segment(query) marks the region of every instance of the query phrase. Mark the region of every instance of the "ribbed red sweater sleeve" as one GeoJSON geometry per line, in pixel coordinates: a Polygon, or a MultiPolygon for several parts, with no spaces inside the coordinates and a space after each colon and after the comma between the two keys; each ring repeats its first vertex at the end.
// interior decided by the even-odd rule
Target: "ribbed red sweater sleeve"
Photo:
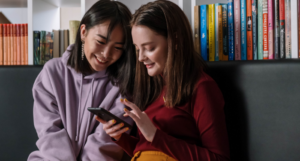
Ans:
{"type": "Polygon", "coordinates": [[[138,138],[130,135],[126,133],[123,133],[119,140],[114,142],[119,145],[130,157],[133,157],[134,154],[133,153],[139,140],[138,138]]]}
{"type": "Polygon", "coordinates": [[[152,146],[169,155],[181,161],[225,161],[229,160],[229,146],[227,133],[225,121],[225,116],[223,108],[224,106],[224,102],[223,97],[217,85],[214,81],[205,81],[199,83],[195,94],[193,98],[193,116],[196,122],[200,136],[199,135],[202,145],[198,146],[194,144],[190,144],[183,140],[175,138],[160,130],[157,130],[154,139],[151,144],[152,146]]]}

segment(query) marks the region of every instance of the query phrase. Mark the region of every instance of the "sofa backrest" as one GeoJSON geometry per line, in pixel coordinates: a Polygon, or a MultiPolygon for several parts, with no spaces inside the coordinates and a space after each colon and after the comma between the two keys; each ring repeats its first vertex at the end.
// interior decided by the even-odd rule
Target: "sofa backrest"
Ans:
{"type": "Polygon", "coordinates": [[[272,60],[270,61],[245,61],[223,62],[212,62],[208,63],[209,68],[208,72],[218,84],[223,94],[225,101],[225,110],[227,127],[229,136],[231,155],[232,161],[300,161],[300,60],[272,60]]]}

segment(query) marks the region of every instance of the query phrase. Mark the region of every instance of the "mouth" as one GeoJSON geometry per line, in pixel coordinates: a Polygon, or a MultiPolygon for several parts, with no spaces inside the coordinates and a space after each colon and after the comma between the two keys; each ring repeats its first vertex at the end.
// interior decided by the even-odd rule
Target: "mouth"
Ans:
{"type": "Polygon", "coordinates": [[[100,64],[104,64],[108,62],[106,59],[99,57],[98,57],[95,55],[94,55],[96,59],[96,61],[100,64]]]}
{"type": "Polygon", "coordinates": [[[155,63],[150,63],[152,64],[145,64],[146,68],[150,69],[151,68],[153,67],[155,63]]]}

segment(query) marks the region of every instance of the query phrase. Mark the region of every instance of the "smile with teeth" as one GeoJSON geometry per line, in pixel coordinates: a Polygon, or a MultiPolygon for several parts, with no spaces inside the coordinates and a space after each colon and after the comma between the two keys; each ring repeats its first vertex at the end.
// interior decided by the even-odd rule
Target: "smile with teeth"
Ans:
{"type": "Polygon", "coordinates": [[[102,63],[106,63],[108,61],[104,60],[106,59],[100,58],[95,55],[95,57],[98,61],[102,63]]]}

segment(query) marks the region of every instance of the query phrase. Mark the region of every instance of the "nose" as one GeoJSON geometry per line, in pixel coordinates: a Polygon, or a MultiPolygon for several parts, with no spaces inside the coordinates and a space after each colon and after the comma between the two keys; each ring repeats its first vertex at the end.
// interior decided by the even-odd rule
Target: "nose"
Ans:
{"type": "Polygon", "coordinates": [[[138,54],[139,58],[138,58],[140,62],[144,62],[147,58],[143,53],[140,49],[139,51],[136,52],[140,52],[138,54]]]}
{"type": "Polygon", "coordinates": [[[113,47],[106,46],[103,50],[101,54],[106,58],[108,58],[110,55],[113,49],[111,48],[113,47]]]}

